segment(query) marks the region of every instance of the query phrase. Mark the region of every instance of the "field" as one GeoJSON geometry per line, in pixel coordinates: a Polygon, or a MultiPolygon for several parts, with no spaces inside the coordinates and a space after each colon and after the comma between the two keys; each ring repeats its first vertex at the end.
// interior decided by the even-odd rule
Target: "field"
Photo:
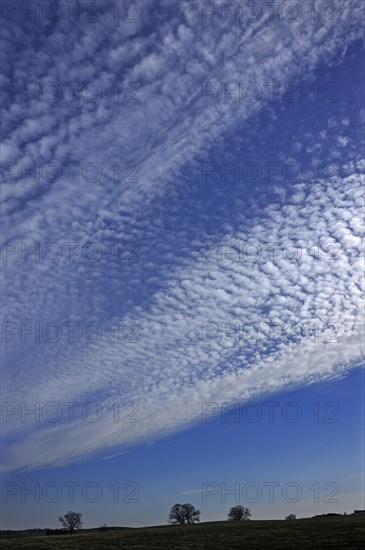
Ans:
{"type": "Polygon", "coordinates": [[[71,535],[5,537],[0,540],[0,549],[33,550],[105,550],[262,550],[266,549],[281,550],[308,550],[337,549],[358,550],[365,548],[365,518],[363,514],[332,518],[304,519],[289,521],[282,520],[238,522],[210,522],[187,526],[169,526],[122,529],[113,528],[109,531],[90,530],[71,535]]]}

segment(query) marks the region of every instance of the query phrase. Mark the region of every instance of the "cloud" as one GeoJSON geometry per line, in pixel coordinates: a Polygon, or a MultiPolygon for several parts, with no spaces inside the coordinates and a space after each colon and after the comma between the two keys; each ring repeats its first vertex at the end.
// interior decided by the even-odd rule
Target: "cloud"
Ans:
{"type": "Polygon", "coordinates": [[[200,489],[193,489],[184,491],[178,494],[178,496],[184,496],[199,495],[197,494],[201,495],[203,491],[202,492],[202,488],[198,488],[200,489]]]}
{"type": "MultiPolygon", "coordinates": [[[[18,94],[10,94],[4,120],[4,161],[16,162],[6,168],[4,186],[5,235],[4,289],[8,296],[2,319],[16,331],[6,342],[4,356],[8,364],[3,381],[3,400],[16,403],[17,414],[10,414],[3,431],[9,439],[4,470],[57,466],[170,433],[200,419],[203,402],[235,402],[263,392],[333,377],[359,363],[363,352],[361,334],[361,239],[363,228],[360,213],[362,197],[361,159],[353,137],[306,134],[290,143],[290,152],[317,154],[323,163],[337,158],[339,173],[332,177],[320,176],[314,186],[305,172],[293,184],[275,178],[275,193],[248,192],[242,200],[233,188],[213,187],[211,193],[199,189],[201,164],[229,141],[230,156],[247,139],[268,143],[268,128],[260,129],[256,118],[265,115],[274,127],[282,102],[223,101],[221,84],[239,82],[246,93],[249,83],[302,84],[323,60],[330,64],[360,36],[359,3],[350,1],[344,6],[340,21],[318,24],[306,7],[297,22],[266,19],[234,25],[227,34],[225,21],[215,17],[204,25],[197,4],[184,2],[177,11],[164,1],[158,14],[148,2],[138,21],[129,26],[118,27],[108,11],[99,23],[72,27],[62,19],[49,34],[37,35],[34,28],[5,36],[14,69],[6,72],[6,82],[17,86],[18,94]],[[42,414],[38,424],[28,415],[22,423],[21,404],[58,404],[63,409],[60,420],[52,423],[42,414]],[[53,85],[70,95],[69,82],[76,82],[71,95],[54,103],[20,88],[23,81],[53,85]],[[50,345],[43,328],[50,323],[63,328],[62,338],[50,345]],[[92,402],[101,407],[101,417],[95,423],[83,414],[83,405],[92,402]],[[40,325],[40,342],[28,334],[21,342],[22,322],[28,329],[40,325]],[[78,323],[82,340],[70,344],[69,323],[78,323]],[[92,323],[102,327],[102,338],[93,339],[84,325],[92,323]],[[79,403],[72,423],[64,413],[65,402],[79,403]],[[19,38],[24,39],[27,49],[18,55],[13,46],[19,38]],[[88,93],[103,92],[97,101],[90,101],[88,93]],[[201,95],[209,81],[213,96],[201,95]],[[115,339],[115,326],[122,327],[121,338],[115,339]],[[115,420],[116,403],[123,414],[115,420]],[[135,410],[123,409],[128,402],[135,410]]],[[[328,127],[333,131],[342,118],[330,117],[328,127]]]]}

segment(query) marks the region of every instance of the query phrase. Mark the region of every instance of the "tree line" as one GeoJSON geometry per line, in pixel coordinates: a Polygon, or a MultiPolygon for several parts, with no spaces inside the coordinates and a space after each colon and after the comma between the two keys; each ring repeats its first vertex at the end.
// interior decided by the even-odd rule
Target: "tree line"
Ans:
{"type": "MultiPolygon", "coordinates": [[[[168,523],[175,525],[194,524],[200,521],[201,512],[189,503],[182,504],[178,503],[171,507],[168,519],[168,523]]],[[[82,528],[82,514],[77,512],[68,511],[64,516],[59,517],[59,521],[62,525],[62,530],[51,530],[53,535],[53,531],[58,532],[65,532],[72,533],[82,528]]],[[[244,507],[240,505],[235,506],[230,508],[227,516],[227,520],[232,521],[246,521],[250,520],[252,514],[249,508],[244,507]]],[[[296,518],[295,514],[290,514],[284,519],[289,520],[295,520],[296,518]]],[[[102,525],[99,530],[106,530],[107,528],[106,524],[102,525]]]]}

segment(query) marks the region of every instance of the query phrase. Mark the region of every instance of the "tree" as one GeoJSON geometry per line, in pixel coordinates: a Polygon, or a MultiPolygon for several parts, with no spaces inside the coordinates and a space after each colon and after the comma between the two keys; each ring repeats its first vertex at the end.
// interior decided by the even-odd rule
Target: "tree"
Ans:
{"type": "Polygon", "coordinates": [[[195,509],[195,507],[189,503],[184,504],[175,504],[171,509],[168,519],[169,523],[176,524],[193,524],[200,521],[200,511],[195,509]]]}
{"type": "Polygon", "coordinates": [[[185,513],[186,523],[191,524],[193,524],[197,522],[200,522],[200,511],[196,510],[194,506],[188,503],[182,505],[184,509],[185,513]]]}
{"type": "Polygon", "coordinates": [[[231,508],[228,514],[228,520],[237,521],[243,521],[247,520],[251,517],[251,513],[249,509],[239,505],[236,506],[231,508]]]}
{"type": "Polygon", "coordinates": [[[296,520],[297,518],[295,514],[290,514],[284,519],[289,520],[296,520]]]}
{"type": "Polygon", "coordinates": [[[67,513],[63,516],[59,517],[58,521],[62,523],[64,529],[66,529],[71,533],[72,533],[76,530],[81,529],[83,522],[82,524],[81,518],[82,514],[77,512],[67,511],[67,513]]]}

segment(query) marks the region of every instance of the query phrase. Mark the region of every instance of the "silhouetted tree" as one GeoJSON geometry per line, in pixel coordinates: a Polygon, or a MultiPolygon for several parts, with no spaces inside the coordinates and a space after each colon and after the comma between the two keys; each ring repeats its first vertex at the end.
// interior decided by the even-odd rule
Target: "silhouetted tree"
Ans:
{"type": "Polygon", "coordinates": [[[239,505],[236,506],[231,508],[228,514],[228,520],[237,521],[243,521],[247,520],[251,517],[251,513],[249,509],[239,505]]]}
{"type": "Polygon", "coordinates": [[[82,523],[81,518],[82,514],[77,512],[67,511],[67,512],[64,516],[60,517],[58,521],[62,523],[63,527],[69,531],[71,533],[72,533],[76,530],[81,529],[82,525],[82,523]]]}
{"type": "Polygon", "coordinates": [[[189,503],[184,504],[175,504],[171,509],[168,519],[169,523],[176,524],[193,524],[200,521],[200,511],[195,509],[195,507],[189,503]]]}
{"type": "Polygon", "coordinates": [[[297,518],[295,514],[290,514],[284,519],[289,520],[296,520],[297,518]]]}

